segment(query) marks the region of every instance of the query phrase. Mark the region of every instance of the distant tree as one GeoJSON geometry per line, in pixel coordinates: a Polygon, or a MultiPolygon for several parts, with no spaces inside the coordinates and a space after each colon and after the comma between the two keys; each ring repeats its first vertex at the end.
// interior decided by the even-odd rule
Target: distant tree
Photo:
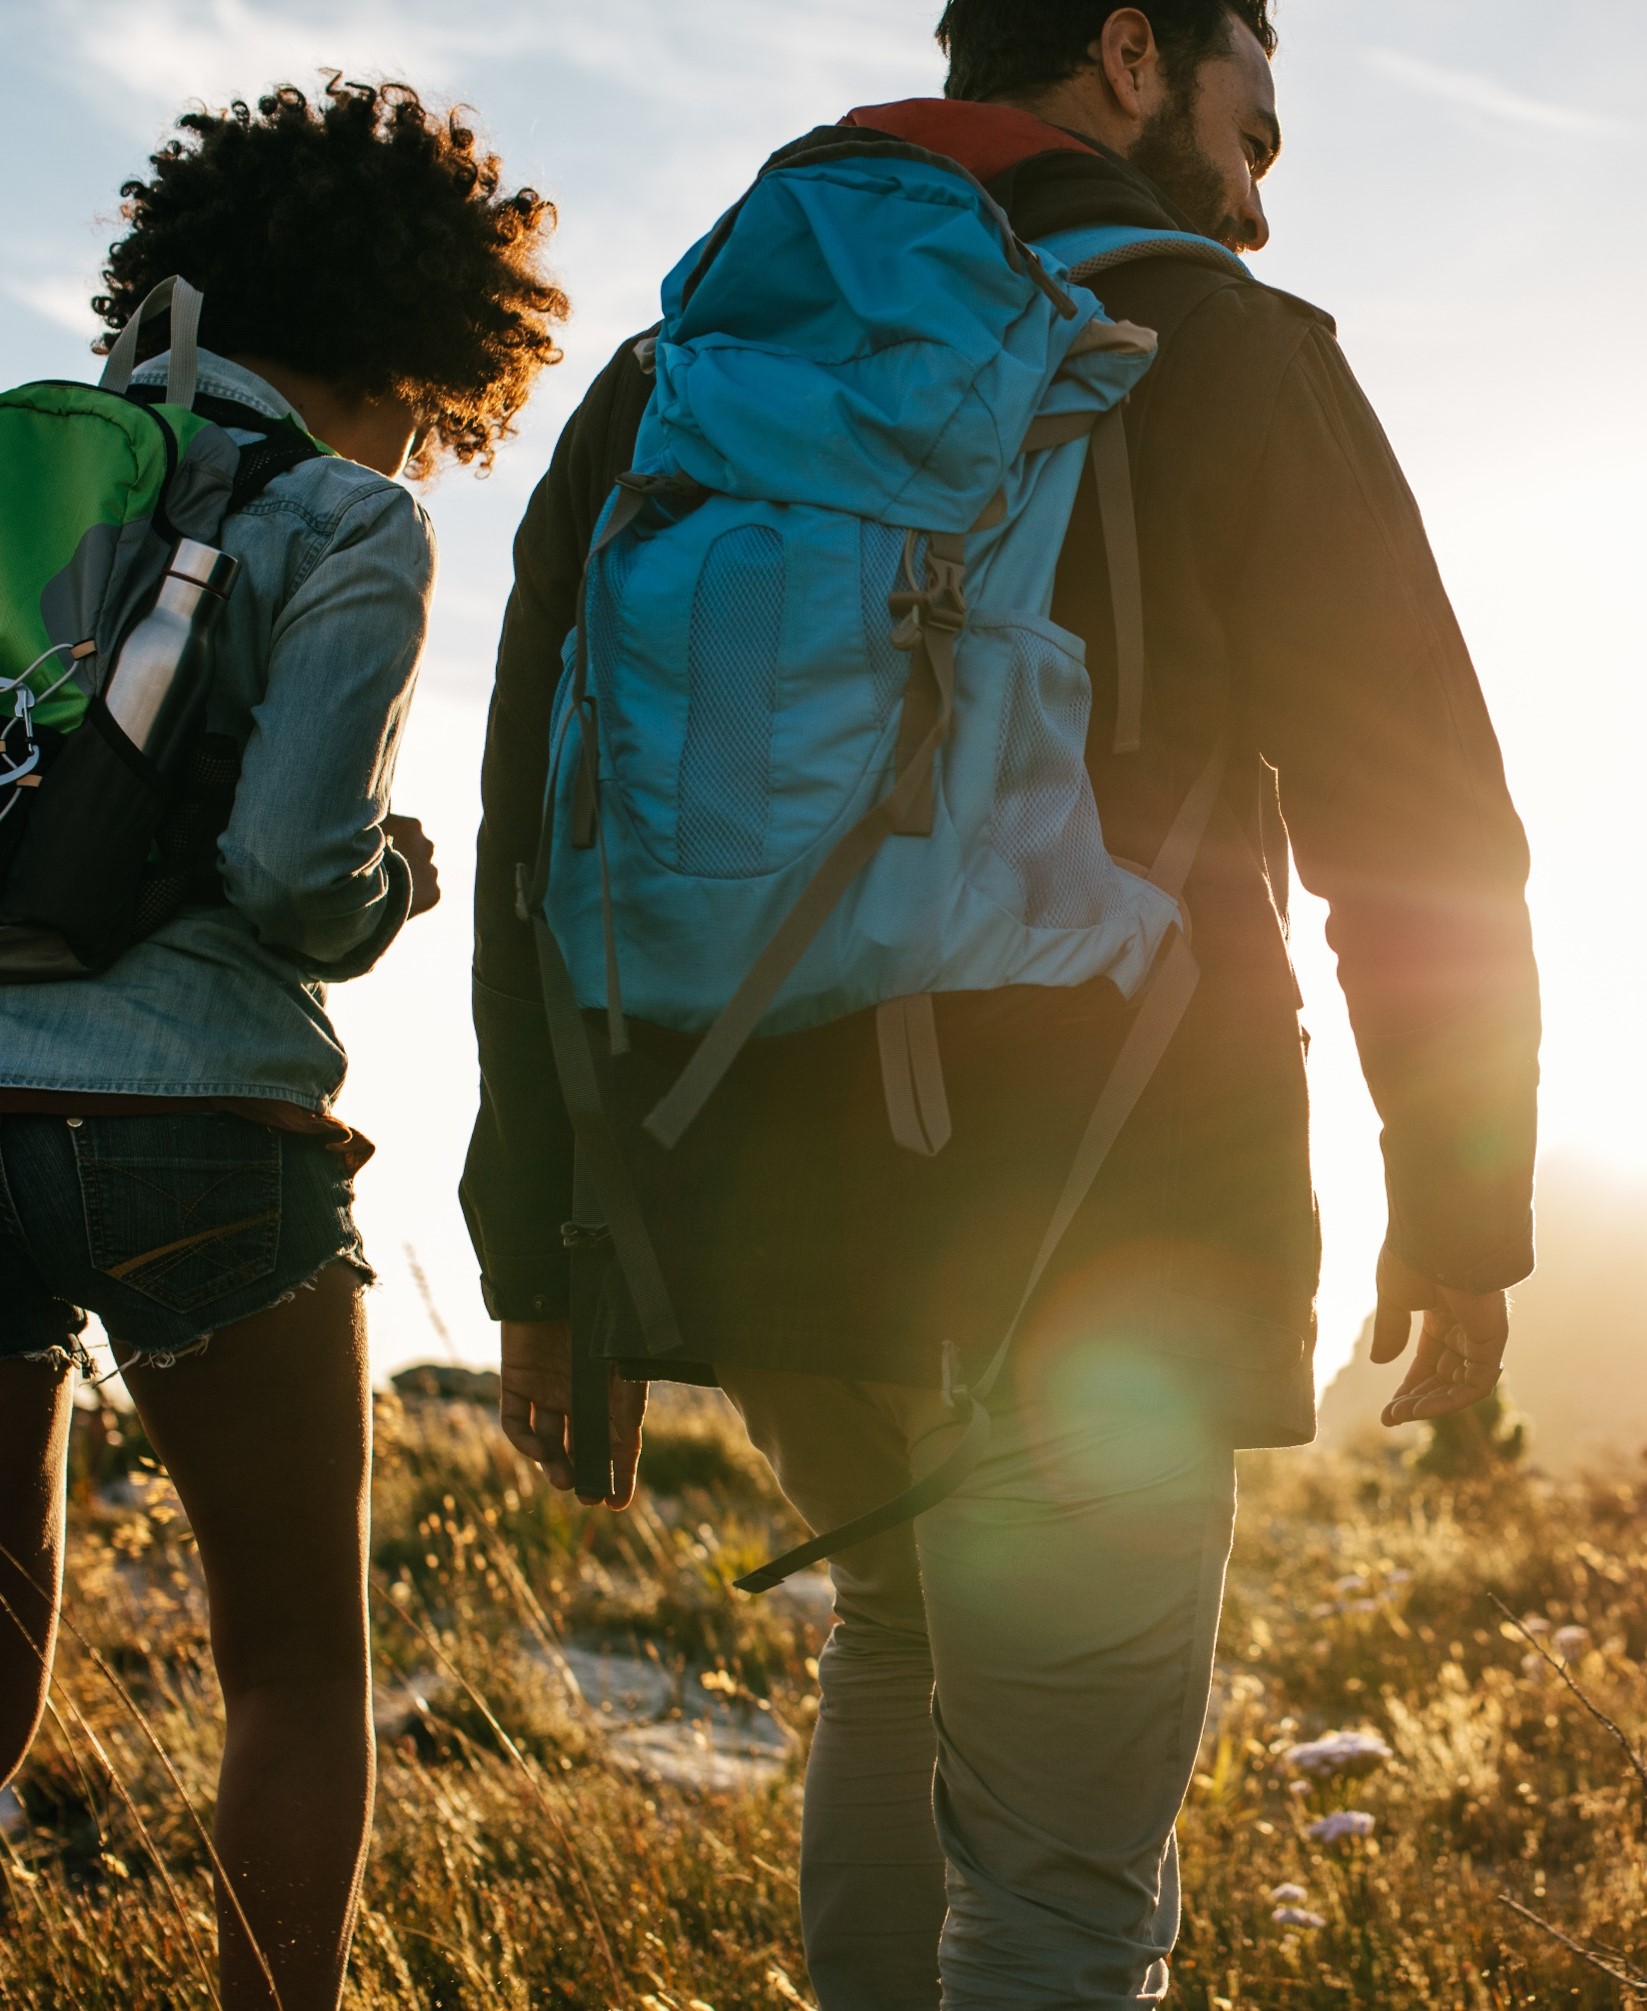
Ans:
{"type": "Polygon", "coordinates": [[[1412,1459],[1415,1470],[1438,1478],[1457,1479],[1484,1477],[1521,1463],[1529,1446],[1528,1422],[1515,1411],[1502,1384],[1492,1395],[1471,1409],[1435,1420],[1429,1427],[1429,1442],[1412,1459]]]}

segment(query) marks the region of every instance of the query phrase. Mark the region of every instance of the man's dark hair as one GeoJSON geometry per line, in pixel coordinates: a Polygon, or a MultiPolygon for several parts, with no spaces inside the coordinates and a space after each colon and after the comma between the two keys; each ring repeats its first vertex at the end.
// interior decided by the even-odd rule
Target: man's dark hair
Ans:
{"type": "MultiPolygon", "coordinates": [[[[414,472],[427,472],[438,450],[486,464],[527,398],[540,368],[560,359],[553,332],[569,304],[539,263],[556,212],[534,189],[501,194],[501,165],[452,112],[432,112],[408,85],[345,83],[334,73],[315,104],[290,84],[222,111],[193,110],[178,119],[178,133],[152,157],[150,179],[130,181],[121,192],[129,233],[112,245],[93,310],[116,332],[160,279],[179,273],[206,295],[201,341],[216,353],[260,356],[367,396],[403,395],[420,411],[429,430],[414,472]]],[[[163,319],[144,346],[152,354],[166,343],[163,319]]]]}
{"type": "Polygon", "coordinates": [[[951,64],[945,95],[957,99],[982,100],[1049,87],[1074,75],[1089,59],[1089,50],[1112,15],[1133,5],[1151,22],[1168,74],[1181,89],[1208,56],[1227,49],[1232,23],[1245,24],[1257,37],[1267,53],[1274,54],[1277,38],[1270,16],[1270,0],[949,0],[936,35],[951,64]]]}

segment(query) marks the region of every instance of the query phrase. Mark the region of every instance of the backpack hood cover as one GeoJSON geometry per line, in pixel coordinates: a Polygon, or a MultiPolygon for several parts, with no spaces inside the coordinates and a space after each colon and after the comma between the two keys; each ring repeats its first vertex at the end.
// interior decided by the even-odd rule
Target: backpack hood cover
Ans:
{"type": "Polygon", "coordinates": [[[839,157],[772,169],[718,230],[686,256],[664,284],[656,392],[637,441],[637,466],[642,472],[680,474],[724,496],[843,510],[913,531],[967,532],[1005,482],[1032,421],[1042,413],[1112,406],[1144,374],[1151,356],[1114,351],[1069,354],[1090,322],[1104,319],[1097,299],[1080,287],[1067,290],[1075,311],[1066,315],[1025,269],[1003,214],[954,163],[843,137],[839,157]]]}

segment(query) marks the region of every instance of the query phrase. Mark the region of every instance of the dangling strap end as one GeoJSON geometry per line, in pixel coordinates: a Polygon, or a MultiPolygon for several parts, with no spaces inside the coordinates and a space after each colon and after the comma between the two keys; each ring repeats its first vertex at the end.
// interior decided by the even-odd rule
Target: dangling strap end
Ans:
{"type": "Polygon", "coordinates": [[[574,786],[571,841],[575,850],[589,851],[596,846],[598,827],[598,796],[590,762],[580,760],[574,786]]]}
{"type": "Polygon", "coordinates": [[[674,1150],[692,1120],[689,1113],[683,1122],[672,1107],[673,1098],[667,1096],[642,1123],[642,1130],[665,1150],[674,1150]]]}

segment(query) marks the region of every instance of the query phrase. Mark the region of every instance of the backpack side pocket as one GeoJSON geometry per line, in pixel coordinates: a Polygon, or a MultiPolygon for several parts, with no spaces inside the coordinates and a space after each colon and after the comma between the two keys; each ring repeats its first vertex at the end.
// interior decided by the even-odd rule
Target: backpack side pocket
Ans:
{"type": "Polygon", "coordinates": [[[88,972],[108,968],[129,945],[142,881],[170,793],[159,771],[117,725],[100,698],[90,702],[81,728],[66,740],[28,808],[28,822],[0,895],[0,919],[56,933],[88,972]]]}

